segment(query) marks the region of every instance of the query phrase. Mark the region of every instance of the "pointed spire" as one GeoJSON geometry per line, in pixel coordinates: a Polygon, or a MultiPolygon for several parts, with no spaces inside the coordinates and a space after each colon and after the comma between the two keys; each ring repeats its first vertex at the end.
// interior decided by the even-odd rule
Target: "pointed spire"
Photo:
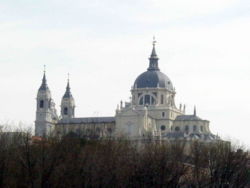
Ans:
{"type": "Polygon", "coordinates": [[[156,41],[154,36],[153,38],[153,47],[150,58],[149,59],[150,62],[148,70],[159,70],[158,65],[158,61],[159,59],[156,53],[155,47],[156,41]]]}
{"type": "Polygon", "coordinates": [[[194,116],[196,116],[196,106],[194,106],[194,116]]]}
{"type": "Polygon", "coordinates": [[[66,91],[63,97],[64,98],[71,98],[72,96],[70,89],[69,75],[69,74],[68,72],[68,77],[67,82],[66,91]]]}
{"type": "Polygon", "coordinates": [[[44,65],[44,72],[41,87],[40,85],[39,91],[44,90],[45,90],[49,89],[47,85],[46,72],[46,65],[44,65]]]}

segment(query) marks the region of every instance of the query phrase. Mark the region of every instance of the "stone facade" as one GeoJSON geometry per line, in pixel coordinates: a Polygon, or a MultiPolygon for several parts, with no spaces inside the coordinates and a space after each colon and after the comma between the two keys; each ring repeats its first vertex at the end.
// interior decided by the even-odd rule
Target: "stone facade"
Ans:
{"type": "Polygon", "coordinates": [[[149,65],[148,69],[137,77],[131,89],[131,101],[119,104],[114,117],[101,117],[79,118],[75,118],[75,102],[70,90],[69,79],[68,81],[65,94],[63,96],[61,104],[61,117],[57,116],[54,104],[48,87],[46,81],[46,77],[44,72],[43,81],[37,96],[37,112],[35,124],[35,132],[37,136],[45,136],[50,134],[65,135],[69,134],[77,136],[94,137],[98,138],[110,136],[115,137],[125,137],[131,139],[141,139],[149,137],[172,140],[177,139],[192,140],[196,139],[200,140],[209,141],[217,140],[220,138],[212,134],[209,129],[209,121],[199,118],[196,114],[196,108],[193,115],[185,115],[185,106],[176,107],[175,100],[175,89],[170,79],[165,74],[160,71],[158,64],[158,57],[155,50],[155,43],[153,43],[153,47],[151,55],[149,59],[149,65]]]}

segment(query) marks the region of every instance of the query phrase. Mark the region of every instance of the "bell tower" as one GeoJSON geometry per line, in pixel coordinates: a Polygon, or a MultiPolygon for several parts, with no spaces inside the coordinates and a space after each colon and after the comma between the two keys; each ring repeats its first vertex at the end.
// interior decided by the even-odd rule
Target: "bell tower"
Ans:
{"type": "Polygon", "coordinates": [[[69,76],[68,75],[68,80],[65,93],[63,96],[61,103],[61,115],[62,119],[74,118],[75,116],[75,102],[70,90],[69,76]]]}
{"type": "Polygon", "coordinates": [[[41,136],[45,137],[48,136],[53,133],[55,125],[56,121],[57,123],[58,118],[55,107],[55,104],[51,96],[51,93],[48,87],[46,77],[46,73],[44,69],[44,74],[43,76],[42,83],[38,91],[36,101],[37,102],[36,109],[35,131],[35,133],[36,136],[41,136]]]}

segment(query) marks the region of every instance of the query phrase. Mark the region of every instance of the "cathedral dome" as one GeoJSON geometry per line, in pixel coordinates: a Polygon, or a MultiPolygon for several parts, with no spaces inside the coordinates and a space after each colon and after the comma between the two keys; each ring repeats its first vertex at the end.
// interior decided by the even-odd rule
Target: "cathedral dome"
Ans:
{"type": "Polygon", "coordinates": [[[157,56],[155,49],[155,40],[153,43],[153,47],[151,55],[149,59],[149,66],[146,72],[145,72],[138,76],[134,83],[134,88],[165,88],[172,91],[174,90],[172,83],[168,77],[163,73],[160,70],[158,66],[158,62],[159,58],[157,56]]]}
{"type": "Polygon", "coordinates": [[[173,90],[173,86],[172,83],[168,77],[163,73],[158,70],[149,70],[139,75],[135,81],[134,86],[136,88],[157,88],[157,87],[161,88],[165,88],[169,90],[173,90]]]}

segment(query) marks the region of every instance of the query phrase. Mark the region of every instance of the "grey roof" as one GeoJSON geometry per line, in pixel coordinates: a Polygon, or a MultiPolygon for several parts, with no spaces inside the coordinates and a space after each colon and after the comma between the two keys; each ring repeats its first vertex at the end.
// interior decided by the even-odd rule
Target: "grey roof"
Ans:
{"type": "Polygon", "coordinates": [[[195,115],[180,115],[176,117],[175,121],[202,121],[202,119],[195,115]]]}
{"type": "Polygon", "coordinates": [[[161,88],[165,88],[174,91],[172,83],[168,77],[163,73],[157,70],[149,70],[139,75],[135,81],[134,86],[136,88],[157,88],[157,87],[161,88]]]}
{"type": "Polygon", "coordinates": [[[63,97],[64,99],[67,98],[73,98],[72,94],[71,93],[70,88],[69,79],[68,81],[65,93],[63,97]]]}
{"type": "Polygon", "coordinates": [[[44,73],[41,86],[40,85],[39,91],[44,91],[49,90],[49,89],[47,85],[46,75],[45,72],[44,73]]]}
{"type": "Polygon", "coordinates": [[[60,124],[78,124],[95,123],[114,123],[115,121],[115,117],[87,117],[85,118],[76,118],[66,119],[62,119],[57,123],[60,124]]]}
{"type": "Polygon", "coordinates": [[[137,88],[155,88],[159,87],[162,88],[166,88],[170,90],[173,90],[173,86],[171,81],[170,80],[164,73],[160,72],[160,70],[158,66],[158,58],[155,50],[155,46],[153,46],[152,52],[150,57],[149,60],[149,66],[146,72],[145,72],[138,76],[134,83],[134,87],[137,88]]]}

